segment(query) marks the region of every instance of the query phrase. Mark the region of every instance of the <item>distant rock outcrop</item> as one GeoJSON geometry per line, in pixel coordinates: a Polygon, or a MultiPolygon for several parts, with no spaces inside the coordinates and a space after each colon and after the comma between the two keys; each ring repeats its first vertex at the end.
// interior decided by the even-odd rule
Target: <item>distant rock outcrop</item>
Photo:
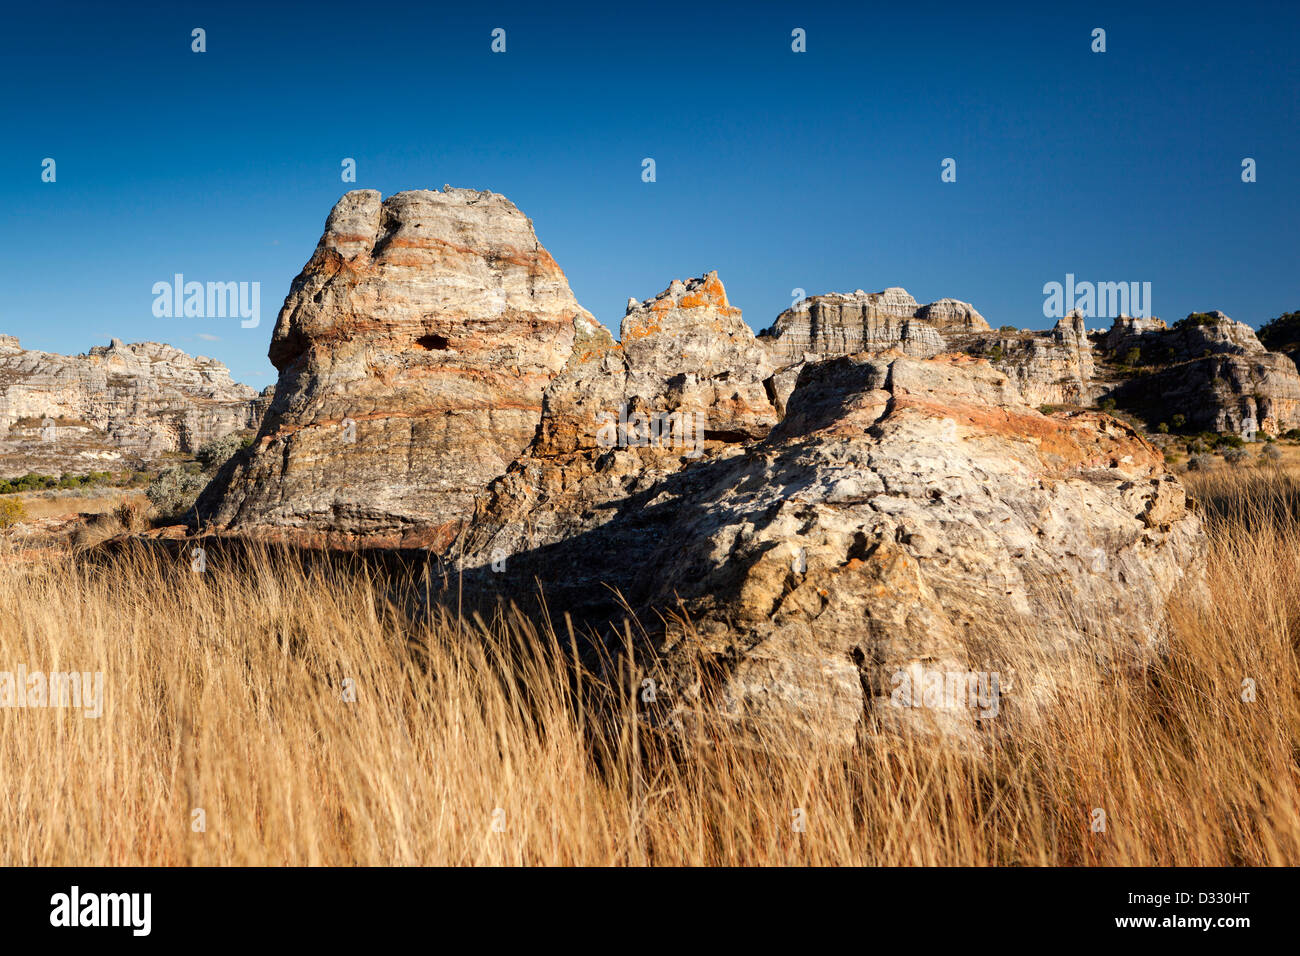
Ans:
{"type": "Polygon", "coordinates": [[[1031,405],[1067,405],[1084,406],[1092,404],[1098,392],[1094,379],[1095,365],[1090,342],[1083,317],[1076,313],[1061,318],[1049,332],[991,332],[953,338],[953,345],[973,355],[988,358],[993,365],[1015,381],[1024,401],[1031,405]]]}
{"type": "Polygon", "coordinates": [[[1169,327],[1158,320],[1147,320],[1142,325],[1123,317],[1117,320],[1104,340],[1112,361],[1138,365],[1108,391],[1119,404],[1143,415],[1154,424],[1180,413],[1190,429],[1220,432],[1257,431],[1271,436],[1300,426],[1300,374],[1290,356],[1265,349],[1251,327],[1217,311],[1193,314],[1169,327]]]}
{"type": "Polygon", "coordinates": [[[882,354],[895,351],[913,357],[925,358],[956,350],[983,357],[1017,381],[1026,400],[1034,404],[1087,404],[1094,395],[1091,347],[1082,318],[1073,315],[1060,320],[1052,331],[1044,333],[992,330],[982,315],[970,304],[947,297],[922,307],[901,287],[874,294],[860,292],[812,296],[779,316],[771,328],[760,333],[760,340],[770,351],[779,370],[774,380],[777,403],[784,403],[801,371],[808,363],[856,353],[882,354]]]}
{"type": "Polygon", "coordinates": [[[945,344],[941,333],[988,331],[989,325],[971,305],[951,299],[943,299],[922,307],[905,289],[893,287],[878,293],[827,294],[808,297],[780,315],[760,336],[779,364],[784,365],[867,351],[899,350],[909,355],[926,356],[943,351],[945,344]]]}
{"type": "Polygon", "coordinates": [[[169,345],[150,342],[124,344],[117,338],[82,355],[68,356],[22,348],[17,337],[0,335],[0,475],[81,473],[143,463],[169,452],[192,452],[204,442],[241,429],[257,427],[266,403],[254,389],[234,382],[226,365],[204,356],[193,357],[169,345]]]}
{"type": "Polygon", "coordinates": [[[537,240],[530,220],[499,194],[447,187],[443,191],[409,190],[382,200],[377,190],[348,192],[332,210],[317,249],[291,287],[275,328],[268,355],[281,373],[273,402],[254,446],[227,466],[199,500],[199,513],[216,527],[275,530],[303,540],[446,546],[472,511],[475,496],[529,444],[541,419],[543,391],[570,359],[577,341],[595,334],[596,323],[575,301],[563,272],[537,240]]]}

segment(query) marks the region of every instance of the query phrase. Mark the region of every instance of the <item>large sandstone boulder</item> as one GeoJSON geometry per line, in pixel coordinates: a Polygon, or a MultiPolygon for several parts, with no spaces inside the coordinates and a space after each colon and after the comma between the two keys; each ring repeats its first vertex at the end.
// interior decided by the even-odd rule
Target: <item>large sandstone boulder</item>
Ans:
{"type": "Polygon", "coordinates": [[[1203,569],[1204,534],[1179,481],[1166,470],[1160,453],[1125,424],[1097,412],[1044,416],[1024,404],[1013,383],[996,369],[963,356],[919,361],[849,357],[808,367],[791,399],[786,418],[759,447],[719,468],[709,489],[679,514],[652,566],[664,569],[649,604],[676,607],[663,646],[678,720],[708,699],[752,734],[802,732],[847,742],[859,734],[930,729],[964,737],[1031,718],[1039,705],[1109,667],[1147,660],[1161,645],[1163,607],[1171,594],[1197,592],[1203,569]],[[909,680],[919,700],[924,676],[999,676],[1005,696],[973,706],[964,689],[956,701],[898,707],[898,689],[909,680]],[[713,673],[714,687],[703,686],[696,673],[713,673]]]}
{"type": "Polygon", "coordinates": [[[253,449],[229,465],[199,500],[199,516],[219,529],[268,530],[305,542],[446,545],[472,510],[474,497],[530,443],[541,417],[543,391],[568,362],[578,337],[594,334],[595,322],[575,301],[562,271],[536,238],[531,221],[500,194],[448,188],[397,193],[384,201],[376,190],[351,191],[334,206],[314,255],[294,282],[277,321],[268,355],[281,373],[273,402],[253,449]]]}
{"type": "Polygon", "coordinates": [[[934,731],[975,742],[980,730],[1028,718],[1077,681],[1095,682],[1106,668],[1145,661],[1160,648],[1164,602],[1173,593],[1195,593],[1200,585],[1204,543],[1200,522],[1158,451],[1121,422],[1097,412],[1046,416],[1025,405],[1012,380],[984,363],[962,355],[923,360],[860,355],[812,364],[803,370],[783,420],[763,440],[652,471],[636,459],[553,475],[547,488],[527,492],[530,463],[511,469],[513,486],[477,515],[465,538],[478,544],[462,555],[470,586],[515,599],[539,588],[551,614],[567,613],[580,628],[607,633],[616,649],[624,608],[631,608],[656,651],[657,717],[684,728],[701,705],[731,720],[758,741],[772,734],[848,743],[861,733],[934,731]],[[896,706],[900,675],[916,680],[918,700],[929,673],[992,676],[981,706],[896,706]]]}

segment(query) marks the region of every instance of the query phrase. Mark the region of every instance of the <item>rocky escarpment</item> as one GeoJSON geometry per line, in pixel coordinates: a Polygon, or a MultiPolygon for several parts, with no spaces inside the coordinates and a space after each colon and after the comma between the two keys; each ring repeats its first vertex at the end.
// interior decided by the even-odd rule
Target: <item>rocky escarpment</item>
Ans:
{"type": "Polygon", "coordinates": [[[972,305],[948,298],[922,306],[903,288],[891,287],[877,294],[857,290],[849,295],[836,293],[807,297],[779,315],[772,325],[759,334],[759,340],[769,352],[777,372],[774,382],[774,396],[779,406],[784,404],[800,372],[808,363],[848,354],[894,350],[917,357],[930,357],[949,349],[943,332],[968,333],[989,330],[988,324],[972,305]]]}
{"type": "Polygon", "coordinates": [[[15,336],[0,336],[0,474],[45,473],[79,473],[109,469],[115,464],[137,465],[173,451],[192,452],[204,442],[241,429],[257,427],[268,400],[249,387],[235,383],[225,365],[204,356],[193,357],[168,345],[150,342],[127,344],[115,339],[82,355],[68,356],[23,349],[15,336]]]}
{"type": "Polygon", "coordinates": [[[309,541],[423,544],[444,548],[473,509],[474,497],[530,443],[541,418],[543,391],[569,360],[577,340],[592,333],[595,322],[575,301],[564,274],[538,241],[530,220],[500,194],[447,187],[398,193],[383,201],[376,190],[348,192],[332,210],[315,252],[291,287],[275,328],[268,355],[281,373],[273,402],[254,446],[227,466],[199,500],[199,513],[211,525],[247,531],[266,528],[309,541]]]}
{"type": "Polygon", "coordinates": [[[905,289],[894,287],[879,293],[830,294],[808,297],[780,315],[761,336],[777,361],[783,365],[866,351],[879,351],[896,348],[907,354],[920,356],[934,354],[944,349],[943,331],[966,332],[988,331],[989,325],[970,304],[946,298],[922,307],[905,289]]]}
{"type": "Polygon", "coordinates": [[[1107,392],[1122,406],[1138,412],[1152,422],[1167,422],[1178,413],[1192,430],[1238,433],[1256,431],[1272,436],[1300,426],[1300,374],[1290,356],[1265,349],[1250,326],[1235,321],[1219,311],[1194,314],[1168,328],[1159,320],[1118,319],[1104,340],[1110,360],[1125,366],[1118,381],[1107,392]]]}

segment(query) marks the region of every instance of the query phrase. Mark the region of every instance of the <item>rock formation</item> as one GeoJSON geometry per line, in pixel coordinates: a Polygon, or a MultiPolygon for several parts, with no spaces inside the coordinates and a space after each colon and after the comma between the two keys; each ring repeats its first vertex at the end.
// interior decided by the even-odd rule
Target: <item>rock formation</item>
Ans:
{"type": "Polygon", "coordinates": [[[227,467],[199,501],[200,514],[217,527],[278,529],[302,540],[446,545],[472,510],[474,497],[530,443],[541,417],[543,391],[570,359],[577,338],[594,335],[595,321],[576,303],[561,269],[537,240],[530,220],[500,194],[448,187],[399,193],[384,200],[373,189],[350,192],[333,208],[316,251],[293,283],[274,329],[269,356],[280,372],[275,397],[254,446],[227,467]]]}
{"type": "Polygon", "coordinates": [[[1191,430],[1240,433],[1249,422],[1262,434],[1274,435],[1300,426],[1300,374],[1290,356],[1266,350],[1250,326],[1235,321],[1218,311],[1193,314],[1168,329],[1160,320],[1148,320],[1140,327],[1128,318],[1118,318],[1104,340],[1112,361],[1141,366],[1125,373],[1108,391],[1120,405],[1138,412],[1154,424],[1181,414],[1191,430]]]}
{"type": "Polygon", "coordinates": [[[83,355],[69,356],[23,349],[15,336],[0,336],[0,474],[10,476],[31,471],[44,474],[81,473],[146,462],[168,452],[191,452],[204,442],[240,429],[256,428],[266,403],[253,388],[235,383],[225,365],[204,356],[192,357],[170,345],[148,342],[127,345],[116,339],[83,355]]]}
{"type": "Polygon", "coordinates": [[[927,356],[939,353],[946,348],[942,333],[988,331],[989,325],[970,304],[946,298],[922,307],[905,289],[894,287],[879,293],[830,294],[808,297],[779,315],[771,327],[759,335],[778,366],[785,366],[848,354],[896,349],[913,356],[927,356]]]}
{"type": "Polygon", "coordinates": [[[1099,413],[1044,415],[1024,404],[1012,380],[983,362],[960,355],[928,360],[856,356],[806,366],[781,421],[764,439],[655,471],[630,458],[551,473],[547,487],[527,491],[530,476],[548,473],[537,459],[519,462],[469,526],[463,564],[479,570],[474,585],[517,598],[540,586],[552,613],[565,612],[587,627],[620,618],[624,601],[658,640],[661,718],[680,725],[705,700],[756,737],[790,731],[846,743],[861,733],[937,730],[974,740],[981,716],[972,708],[896,708],[896,675],[927,669],[958,674],[1001,672],[1006,690],[1016,670],[1017,694],[1003,702],[1019,720],[1072,680],[1081,654],[1094,665],[1142,661],[1160,644],[1160,609],[1170,593],[1197,590],[1203,544],[1201,526],[1159,452],[1123,423],[1099,413]]]}
{"type": "MultiPolygon", "coordinates": [[[[698,707],[711,707],[761,742],[769,732],[847,743],[862,734],[934,731],[975,742],[991,707],[1010,721],[1029,719],[1063,687],[1156,654],[1167,597],[1199,592],[1204,547],[1201,525],[1159,451],[1121,421],[1093,410],[1043,414],[1032,406],[1090,400],[1094,365],[1082,318],[1069,316],[1048,333],[995,333],[973,307],[947,298],[923,307],[901,289],[808,299],[756,339],[714,273],[672,285],[653,299],[630,301],[617,341],[580,308],[522,212],[496,194],[446,188],[444,192],[350,193],[334,208],[315,253],[293,285],[275,328],[270,354],[282,375],[255,445],[228,464],[199,502],[204,527],[335,545],[419,545],[444,562],[447,602],[543,601],[554,621],[566,615],[605,657],[622,646],[626,612],[637,613],[642,659],[661,685],[652,719],[687,730],[698,707]],[[987,706],[897,706],[900,676],[924,698],[929,673],[994,675],[987,706]]],[[[1222,361],[1249,360],[1227,349],[1241,337],[1226,335],[1222,361]]]]}
{"type": "Polygon", "coordinates": [[[778,316],[773,326],[760,334],[760,341],[769,349],[778,368],[774,380],[774,394],[780,407],[807,363],[850,354],[898,352],[915,357],[931,357],[952,350],[984,357],[1017,381],[1026,400],[1034,404],[1087,404],[1094,396],[1091,347],[1081,318],[1074,316],[1063,319],[1048,333],[995,331],[971,304],[948,298],[922,306],[902,288],[890,288],[881,293],[830,294],[811,297],[778,316]]]}
{"type": "MultiPolygon", "coordinates": [[[[602,330],[586,347],[576,349],[567,369],[548,386],[536,439],[502,477],[492,483],[454,554],[458,566],[474,567],[584,536],[636,504],[641,494],[692,463],[727,454],[766,435],[779,419],[765,387],[771,364],[738,310],[730,305],[716,272],[687,282],[674,281],[664,293],[643,302],[631,301],[621,327],[621,344],[602,330]]],[[[589,560],[564,569],[566,600],[575,606],[592,598],[598,607],[610,596],[601,583],[610,562],[589,560]]],[[[608,552],[611,560],[622,561],[616,548],[608,552]]]]}
{"type": "Polygon", "coordinates": [[[1074,313],[1062,318],[1047,333],[1027,332],[1006,333],[992,332],[962,336],[951,336],[952,344],[970,354],[984,357],[1015,381],[1025,402],[1031,405],[1090,405],[1095,400],[1098,390],[1094,381],[1095,368],[1091,345],[1082,315],[1074,313]]]}

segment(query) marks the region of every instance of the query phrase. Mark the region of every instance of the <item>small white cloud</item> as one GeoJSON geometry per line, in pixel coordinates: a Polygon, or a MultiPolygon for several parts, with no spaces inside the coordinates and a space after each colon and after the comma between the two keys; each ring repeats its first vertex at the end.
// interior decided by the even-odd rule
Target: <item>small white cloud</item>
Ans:
{"type": "Polygon", "coordinates": [[[197,333],[196,337],[204,341],[215,342],[221,339],[217,336],[206,333],[197,333]]]}

